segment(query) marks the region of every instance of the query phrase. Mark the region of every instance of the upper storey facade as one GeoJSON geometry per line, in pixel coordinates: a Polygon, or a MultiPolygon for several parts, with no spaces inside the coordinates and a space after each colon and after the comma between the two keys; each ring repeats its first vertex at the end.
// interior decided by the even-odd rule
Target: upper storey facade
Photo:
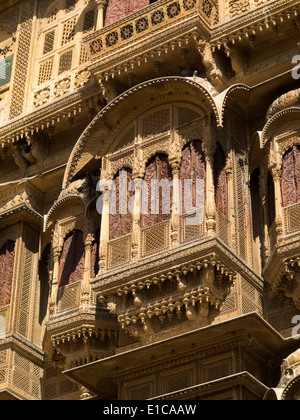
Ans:
{"type": "MultiPolygon", "coordinates": [[[[248,73],[244,83],[249,85],[258,83],[264,76],[257,76],[260,60],[265,63],[267,57],[262,57],[262,48],[266,40],[276,38],[278,31],[287,33],[297,26],[298,1],[231,0],[220,2],[214,0],[142,1],[69,0],[33,1],[15,2],[2,7],[0,47],[2,55],[0,85],[1,102],[0,106],[1,138],[3,147],[16,139],[26,131],[43,127],[46,120],[58,115],[52,109],[49,115],[47,108],[55,102],[56,111],[63,105],[62,100],[68,99],[69,104],[78,107],[78,99],[76,95],[94,76],[102,87],[102,93],[108,100],[135,84],[160,74],[177,76],[180,70],[189,72],[198,71],[198,75],[208,78],[220,92],[238,80],[237,75],[248,73]],[[30,123],[23,120],[30,115],[30,123]],[[23,118],[22,123],[18,124],[19,118],[23,118]]],[[[278,54],[270,48],[270,61],[278,54]]]]}

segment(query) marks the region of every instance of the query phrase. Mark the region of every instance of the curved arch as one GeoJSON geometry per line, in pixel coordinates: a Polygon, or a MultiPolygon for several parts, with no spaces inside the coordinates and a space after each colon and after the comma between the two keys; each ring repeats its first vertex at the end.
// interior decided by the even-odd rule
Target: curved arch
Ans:
{"type": "Polygon", "coordinates": [[[242,104],[246,105],[250,96],[251,90],[249,86],[242,84],[235,84],[230,87],[215,97],[215,102],[216,102],[219,119],[219,126],[223,128],[225,110],[227,105],[230,100],[236,101],[242,104]]]}
{"type": "MultiPolygon", "coordinates": [[[[73,201],[73,205],[75,203],[76,207],[80,206],[81,208],[81,205],[85,211],[86,209],[86,204],[83,198],[78,195],[70,195],[59,200],[52,206],[45,218],[44,225],[44,232],[46,232],[52,223],[53,222],[58,218],[59,214],[69,208],[73,201]]],[[[72,215],[74,215],[74,206],[72,206],[72,215]]]]}
{"type": "Polygon", "coordinates": [[[193,80],[190,80],[183,77],[162,77],[164,78],[155,79],[144,82],[123,93],[111,102],[96,116],[83,133],[77,142],[71,154],[67,165],[63,182],[64,189],[72,180],[75,175],[96,156],[101,157],[106,154],[110,146],[107,138],[113,127],[120,125],[120,120],[131,115],[131,121],[139,112],[139,105],[150,108],[153,107],[153,102],[160,101],[170,102],[174,99],[174,95],[180,92],[181,96],[187,98],[193,94],[199,104],[203,108],[206,102],[206,112],[213,112],[217,125],[220,125],[220,117],[216,103],[210,92],[205,87],[193,80]]]}
{"type": "Polygon", "coordinates": [[[292,107],[293,108],[288,108],[281,111],[276,114],[271,118],[269,120],[264,127],[261,136],[262,146],[264,147],[270,139],[280,132],[280,128],[287,123],[289,123],[291,127],[292,121],[298,125],[300,130],[300,108],[292,107]]]}

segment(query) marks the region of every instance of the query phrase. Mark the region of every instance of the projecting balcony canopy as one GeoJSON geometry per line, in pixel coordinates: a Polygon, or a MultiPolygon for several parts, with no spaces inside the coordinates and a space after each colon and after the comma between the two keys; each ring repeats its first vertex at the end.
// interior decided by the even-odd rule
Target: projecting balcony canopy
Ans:
{"type": "Polygon", "coordinates": [[[64,190],[68,187],[77,174],[96,158],[100,159],[113,149],[112,139],[110,137],[111,131],[119,127],[120,131],[128,125],[133,119],[154,106],[177,101],[187,101],[197,107],[207,115],[213,115],[215,119],[217,127],[223,127],[224,114],[227,107],[229,107],[231,100],[243,105],[246,103],[251,90],[248,86],[241,84],[237,84],[230,87],[220,94],[216,94],[213,88],[208,81],[197,77],[190,78],[178,77],[164,77],[144,82],[134,87],[123,93],[108,104],[94,119],[82,134],[75,146],[70,156],[65,173],[63,184],[64,190]]]}

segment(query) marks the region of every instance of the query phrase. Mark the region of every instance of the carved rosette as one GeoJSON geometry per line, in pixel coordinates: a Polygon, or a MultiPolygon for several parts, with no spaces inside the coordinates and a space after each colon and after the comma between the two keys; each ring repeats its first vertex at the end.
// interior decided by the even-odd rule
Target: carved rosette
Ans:
{"type": "Polygon", "coordinates": [[[37,108],[41,106],[42,106],[48,102],[50,98],[50,88],[46,88],[39,91],[34,94],[34,98],[33,102],[35,107],[37,108]]]}
{"type": "Polygon", "coordinates": [[[80,88],[84,86],[84,85],[88,83],[91,77],[91,73],[89,71],[85,70],[82,71],[76,74],[75,79],[75,86],[76,88],[80,88]]]}
{"type": "Polygon", "coordinates": [[[54,96],[57,98],[63,96],[69,92],[71,87],[71,80],[70,78],[66,78],[62,80],[61,80],[55,84],[54,89],[54,96]]]}

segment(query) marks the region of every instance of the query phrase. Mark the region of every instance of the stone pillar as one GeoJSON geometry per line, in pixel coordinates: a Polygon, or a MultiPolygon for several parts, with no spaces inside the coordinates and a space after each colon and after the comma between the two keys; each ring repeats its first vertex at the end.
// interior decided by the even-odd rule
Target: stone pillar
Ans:
{"type": "Polygon", "coordinates": [[[105,12],[104,14],[108,1],[109,0],[96,0],[96,1],[98,8],[98,12],[96,29],[97,31],[103,28],[104,26],[105,12]]]}
{"type": "Polygon", "coordinates": [[[49,315],[52,316],[55,314],[57,302],[59,284],[60,266],[60,261],[61,251],[58,247],[53,249],[52,257],[53,261],[53,269],[52,282],[51,293],[49,311],[49,315]]]}
{"type": "Polygon", "coordinates": [[[107,245],[109,241],[109,234],[110,212],[110,201],[111,189],[107,187],[106,188],[103,194],[103,204],[101,224],[100,242],[99,251],[99,271],[102,272],[106,270],[107,266],[107,245]]]}
{"type": "Polygon", "coordinates": [[[282,199],[281,182],[282,170],[278,167],[276,167],[272,169],[272,174],[274,183],[275,201],[275,212],[276,234],[277,240],[281,238],[283,234],[283,214],[282,199]]]}
{"type": "Polygon", "coordinates": [[[234,193],[233,167],[232,157],[230,156],[227,161],[226,168],[226,172],[228,191],[228,219],[230,222],[229,232],[229,236],[230,246],[234,249],[236,250],[235,217],[234,193]]]}
{"type": "Polygon", "coordinates": [[[172,167],[173,183],[172,205],[171,212],[171,237],[172,245],[177,246],[179,242],[180,238],[179,239],[180,231],[180,215],[182,211],[181,206],[180,178],[180,164],[177,162],[171,164],[172,167]]]}
{"type": "Polygon", "coordinates": [[[134,200],[133,219],[132,242],[132,258],[137,261],[140,257],[141,234],[141,213],[142,197],[142,193],[143,179],[139,178],[135,178],[134,180],[135,196],[134,200]]]}
{"type": "Polygon", "coordinates": [[[205,151],[206,165],[206,217],[207,235],[215,235],[216,231],[216,209],[215,198],[214,175],[213,171],[214,159],[214,152],[211,147],[207,147],[205,151]]]}
{"type": "Polygon", "coordinates": [[[85,241],[85,260],[84,273],[83,280],[81,284],[81,305],[88,305],[90,300],[90,281],[92,270],[92,251],[94,239],[94,237],[92,234],[88,234],[85,241]]]}

